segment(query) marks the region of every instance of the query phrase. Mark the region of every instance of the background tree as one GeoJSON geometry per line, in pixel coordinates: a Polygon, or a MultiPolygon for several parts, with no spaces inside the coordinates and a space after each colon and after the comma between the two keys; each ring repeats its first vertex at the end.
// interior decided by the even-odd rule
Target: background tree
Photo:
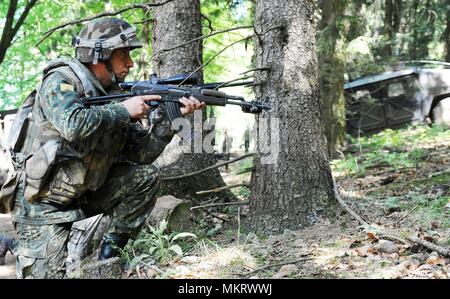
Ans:
{"type": "Polygon", "coordinates": [[[268,139],[274,141],[279,132],[279,148],[272,146],[272,154],[279,156],[273,162],[266,164],[267,155],[262,152],[261,144],[258,144],[258,154],[255,160],[256,169],[252,177],[251,216],[249,222],[255,231],[269,233],[279,232],[286,228],[294,229],[314,223],[319,217],[324,216],[333,210],[333,190],[331,173],[327,157],[325,137],[319,99],[318,72],[315,36],[314,3],[308,0],[281,0],[267,1],[256,1],[255,26],[257,32],[255,40],[256,48],[256,67],[270,67],[270,72],[258,72],[255,79],[259,85],[255,88],[257,98],[268,98],[273,104],[272,112],[262,115],[269,124],[266,128],[262,117],[257,120],[257,130],[259,134],[268,133],[268,139]],[[279,120],[279,129],[268,129],[279,120]]]}
{"type": "Polygon", "coordinates": [[[447,0],[446,3],[446,29],[443,35],[443,40],[445,41],[446,47],[446,61],[449,62],[450,62],[450,0],[447,0]]]}
{"type": "MultiPolygon", "coordinates": [[[[161,77],[168,77],[180,74],[189,74],[202,65],[202,41],[183,46],[170,51],[161,51],[202,36],[200,0],[178,0],[155,9],[155,24],[153,30],[153,50],[155,54],[153,58],[153,71],[161,77]]],[[[207,129],[204,134],[196,134],[195,138],[201,139],[192,141],[191,153],[181,153],[179,149],[180,139],[177,135],[158,160],[162,167],[164,176],[173,176],[191,172],[216,164],[214,153],[206,153],[201,149],[202,153],[195,153],[196,142],[202,146],[202,137],[211,132],[207,129]]],[[[163,181],[161,193],[183,197],[187,195],[195,195],[196,191],[211,189],[225,185],[219,171],[215,169],[198,175],[170,181],[163,181]]],[[[194,117],[190,117],[191,126],[194,130],[194,117]]],[[[197,73],[202,82],[202,70],[197,73]]],[[[203,126],[203,118],[196,125],[203,126]]]]}
{"type": "Polygon", "coordinates": [[[319,4],[321,11],[321,19],[319,27],[320,31],[318,35],[318,53],[319,57],[320,89],[321,101],[322,105],[328,153],[330,157],[336,156],[336,149],[338,149],[344,144],[345,128],[345,109],[344,90],[345,56],[344,49],[345,43],[343,39],[342,28],[342,18],[345,8],[345,1],[341,0],[330,1],[322,0],[319,4]]]}

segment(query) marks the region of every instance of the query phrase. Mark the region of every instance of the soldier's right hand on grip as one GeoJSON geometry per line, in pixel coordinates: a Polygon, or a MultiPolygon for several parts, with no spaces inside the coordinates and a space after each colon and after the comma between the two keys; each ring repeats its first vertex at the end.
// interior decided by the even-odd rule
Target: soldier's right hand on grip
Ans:
{"type": "Polygon", "coordinates": [[[148,111],[148,110],[152,108],[150,106],[146,104],[146,102],[153,101],[159,101],[161,100],[161,96],[157,95],[145,95],[141,96],[138,96],[132,97],[120,103],[124,104],[123,105],[127,110],[129,114],[132,119],[138,119],[143,117],[147,115],[148,111]]]}

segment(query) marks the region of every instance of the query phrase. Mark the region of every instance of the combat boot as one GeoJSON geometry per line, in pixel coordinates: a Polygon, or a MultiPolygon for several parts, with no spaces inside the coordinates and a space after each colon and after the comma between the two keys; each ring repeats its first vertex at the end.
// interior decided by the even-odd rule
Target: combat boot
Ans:
{"type": "Polygon", "coordinates": [[[7,252],[11,250],[11,246],[14,240],[14,239],[9,237],[0,235],[0,265],[4,265],[5,263],[5,257],[7,252]]]}
{"type": "Polygon", "coordinates": [[[128,241],[128,237],[112,234],[108,234],[103,237],[103,241],[101,246],[99,255],[98,259],[103,260],[111,258],[119,255],[120,253],[119,249],[123,249],[126,245],[128,241]]]}

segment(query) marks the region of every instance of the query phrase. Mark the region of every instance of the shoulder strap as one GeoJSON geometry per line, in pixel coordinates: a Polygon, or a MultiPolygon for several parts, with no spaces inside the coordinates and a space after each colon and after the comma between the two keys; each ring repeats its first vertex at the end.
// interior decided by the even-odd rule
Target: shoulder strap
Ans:
{"type": "Polygon", "coordinates": [[[83,92],[86,97],[97,95],[97,91],[104,95],[107,94],[102,87],[98,81],[91,73],[86,67],[77,60],[69,60],[59,58],[49,62],[48,66],[44,70],[43,74],[44,76],[43,80],[49,75],[54,72],[60,72],[63,76],[68,77],[72,80],[76,80],[82,86],[83,92]],[[76,77],[76,78],[63,69],[64,66],[68,66],[72,71],[76,77]]]}

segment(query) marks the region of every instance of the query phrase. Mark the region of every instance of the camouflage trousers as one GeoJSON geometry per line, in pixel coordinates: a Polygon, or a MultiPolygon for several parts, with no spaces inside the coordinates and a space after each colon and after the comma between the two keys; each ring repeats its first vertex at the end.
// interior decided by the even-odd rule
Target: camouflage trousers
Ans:
{"type": "MultiPolygon", "coordinates": [[[[103,213],[111,216],[112,220],[108,233],[123,235],[134,239],[138,234],[154,206],[156,199],[156,194],[159,188],[159,169],[152,165],[139,165],[119,164],[113,166],[104,184],[100,189],[86,193],[87,203],[82,209],[88,217],[103,213]]],[[[59,224],[35,225],[20,223],[13,223],[19,238],[12,250],[16,257],[16,272],[18,278],[64,278],[66,270],[67,248],[72,222],[59,224]]]]}

